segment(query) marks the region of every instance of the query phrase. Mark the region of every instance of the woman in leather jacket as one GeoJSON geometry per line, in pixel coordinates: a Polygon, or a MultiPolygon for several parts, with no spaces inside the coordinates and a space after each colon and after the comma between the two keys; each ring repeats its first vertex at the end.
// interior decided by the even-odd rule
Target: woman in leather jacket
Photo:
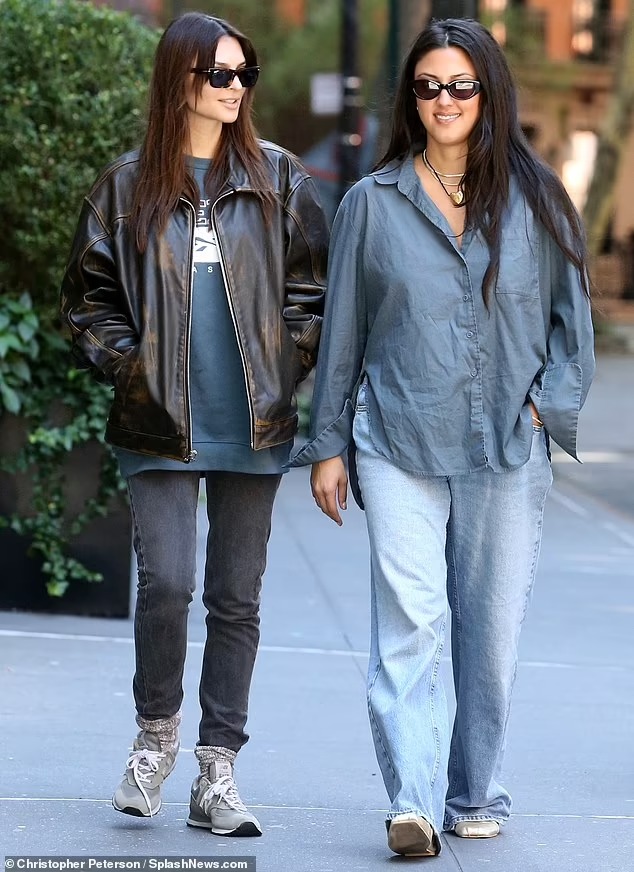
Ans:
{"type": "Polygon", "coordinates": [[[242,803],[233,778],[234,757],[248,738],[245,732],[250,682],[259,639],[259,599],[274,500],[297,427],[295,388],[315,364],[323,309],[327,229],[312,180],[294,156],[278,146],[257,139],[250,114],[259,71],[252,42],[227,22],[202,13],[188,13],[172,21],[158,44],[150,91],[148,124],[141,150],[121,156],[103,171],[85,198],[62,287],[61,314],[70,328],[76,360],[114,387],[106,434],[128,483],[138,568],[138,589],[134,622],[136,665],[133,687],[138,732],[122,780],[112,799],[115,810],[148,817],[159,811],[161,785],[176,763],[189,606],[195,586],[196,522],[200,478],[205,478],[209,527],[203,597],[207,613],[207,636],[200,682],[201,722],[195,753],[201,769],[192,786],[188,824],[222,835],[261,835],[261,825],[242,803]]]}

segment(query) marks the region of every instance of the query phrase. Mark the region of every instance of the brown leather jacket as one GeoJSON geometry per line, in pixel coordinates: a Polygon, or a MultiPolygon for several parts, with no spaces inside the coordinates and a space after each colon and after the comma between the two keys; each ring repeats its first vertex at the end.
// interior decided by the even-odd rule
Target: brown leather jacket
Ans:
{"type": "MultiPolygon", "coordinates": [[[[114,385],[114,397],[106,429],[106,439],[115,446],[186,461],[193,459],[189,377],[192,277],[192,244],[196,218],[194,206],[184,198],[161,235],[151,234],[145,253],[139,254],[127,224],[138,167],[138,151],[121,156],[103,171],[84,202],[61,291],[61,313],[72,332],[73,352],[80,366],[94,368],[99,376],[114,385]]],[[[294,156],[272,143],[260,142],[271,167],[278,203],[270,225],[264,221],[258,199],[253,195],[246,172],[236,160],[229,177],[211,209],[231,314],[242,361],[251,421],[251,447],[256,450],[291,440],[298,426],[294,387],[314,366],[322,323],[328,238],[327,227],[312,180],[294,156]]]]}

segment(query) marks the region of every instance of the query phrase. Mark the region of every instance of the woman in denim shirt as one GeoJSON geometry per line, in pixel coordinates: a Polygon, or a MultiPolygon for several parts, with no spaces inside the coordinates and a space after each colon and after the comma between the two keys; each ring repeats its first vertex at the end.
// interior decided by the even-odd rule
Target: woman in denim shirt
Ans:
{"type": "Polygon", "coordinates": [[[576,458],[577,419],[595,369],[584,241],[579,218],[558,177],[530,150],[519,125],[514,84],[502,51],[489,32],[473,20],[434,21],[417,38],[405,62],[397,92],[390,144],[375,173],[357,183],[343,200],[334,223],[328,278],[329,293],[314,395],[310,439],[293,464],[313,463],[311,485],[318,507],[339,524],[348,493],[343,453],[356,448],[350,470],[355,494],[365,505],[371,553],[371,652],[368,679],[369,712],[376,752],[391,803],[387,824],[389,848],[402,855],[434,856],[440,850],[439,832],[446,830],[464,838],[496,836],[510,812],[511,798],[499,779],[517,658],[518,639],[536,569],[545,500],[552,482],[548,437],[576,458]],[[452,653],[457,709],[451,734],[439,668],[449,602],[452,614],[452,653]]]}

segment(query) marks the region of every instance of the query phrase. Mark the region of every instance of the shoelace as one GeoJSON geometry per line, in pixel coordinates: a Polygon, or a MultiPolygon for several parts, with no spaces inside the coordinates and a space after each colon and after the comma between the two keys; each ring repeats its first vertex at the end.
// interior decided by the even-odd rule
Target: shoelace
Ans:
{"type": "Polygon", "coordinates": [[[200,800],[200,805],[206,815],[210,816],[210,811],[216,797],[220,800],[224,800],[229,807],[237,811],[246,812],[246,807],[241,800],[233,777],[227,775],[219,778],[205,791],[200,800]]]}
{"type": "Polygon", "coordinates": [[[150,816],[153,815],[151,804],[147,793],[144,784],[149,782],[153,775],[158,771],[160,762],[165,756],[164,752],[159,752],[144,748],[132,752],[127,761],[126,767],[132,771],[133,777],[135,782],[146,802],[150,816]]]}

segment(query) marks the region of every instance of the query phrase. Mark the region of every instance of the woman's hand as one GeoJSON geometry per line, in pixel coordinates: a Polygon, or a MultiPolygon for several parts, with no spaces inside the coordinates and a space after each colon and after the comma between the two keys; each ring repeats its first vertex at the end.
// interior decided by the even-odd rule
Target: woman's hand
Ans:
{"type": "Polygon", "coordinates": [[[534,427],[535,426],[543,426],[543,422],[542,422],[535,406],[529,398],[529,406],[534,427]]]}
{"type": "Polygon", "coordinates": [[[340,526],[343,522],[339,513],[339,507],[344,511],[347,507],[347,489],[348,479],[342,458],[340,456],[317,462],[312,465],[311,480],[311,489],[315,500],[318,506],[323,512],[340,526]]]}

